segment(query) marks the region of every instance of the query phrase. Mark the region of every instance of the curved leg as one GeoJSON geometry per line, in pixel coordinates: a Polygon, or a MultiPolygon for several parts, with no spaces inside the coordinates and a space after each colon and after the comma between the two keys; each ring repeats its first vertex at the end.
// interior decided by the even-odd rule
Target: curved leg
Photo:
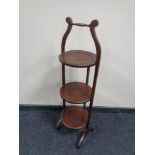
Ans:
{"type": "Polygon", "coordinates": [[[93,128],[89,127],[91,128],[86,129],[82,134],[82,135],[79,140],[78,140],[76,144],[76,148],[79,149],[81,144],[86,136],[88,135],[88,133],[93,131],[93,128]]]}
{"type": "Polygon", "coordinates": [[[61,120],[59,120],[56,126],[57,131],[59,129],[61,124],[61,120]]]}

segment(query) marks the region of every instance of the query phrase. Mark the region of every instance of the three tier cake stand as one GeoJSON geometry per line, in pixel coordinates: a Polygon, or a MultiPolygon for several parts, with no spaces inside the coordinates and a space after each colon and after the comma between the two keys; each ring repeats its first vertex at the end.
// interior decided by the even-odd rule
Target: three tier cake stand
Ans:
{"type": "Polygon", "coordinates": [[[101,47],[96,35],[95,28],[99,24],[98,20],[92,20],[90,24],[74,23],[70,17],[66,17],[66,22],[68,23],[68,27],[62,39],[61,50],[61,54],[59,55],[59,59],[62,64],[62,86],[60,90],[60,94],[63,100],[63,110],[62,110],[60,118],[57,124],[56,128],[59,129],[61,123],[67,127],[73,129],[79,129],[83,128],[85,129],[80,138],[76,143],[76,148],[79,149],[82,142],[89,132],[93,131],[93,129],[90,125],[90,121],[92,108],[94,97],[97,80],[98,73],[99,69],[101,54],[101,47]],[[96,49],[96,53],[88,52],[90,51],[79,50],[75,50],[65,51],[65,48],[66,40],[71,30],[73,25],[77,26],[90,28],[90,31],[95,44],[96,49]],[[85,83],[81,82],[75,82],[65,83],[65,65],[67,66],[79,68],[87,68],[86,81],[85,83]],[[92,87],[88,86],[90,67],[94,66],[95,68],[92,87]],[[72,106],[66,107],[66,102],[68,102],[71,104],[81,104],[84,106],[72,106]],[[86,102],[89,102],[89,104],[86,108],[86,102]]]}

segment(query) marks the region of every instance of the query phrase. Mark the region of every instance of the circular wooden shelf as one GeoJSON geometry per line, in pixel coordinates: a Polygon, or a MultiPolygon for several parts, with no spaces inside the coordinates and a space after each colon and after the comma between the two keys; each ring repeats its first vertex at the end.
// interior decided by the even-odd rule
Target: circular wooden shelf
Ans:
{"type": "Polygon", "coordinates": [[[91,94],[91,87],[85,84],[86,83],[78,82],[70,82],[72,83],[68,83],[61,87],[60,92],[61,97],[68,102],[76,104],[80,104],[86,102],[88,102],[90,100],[91,94]]]}
{"type": "Polygon", "coordinates": [[[67,51],[59,55],[59,58],[60,62],[64,64],[65,65],[73,67],[89,67],[95,65],[96,61],[96,54],[93,53],[88,51],[78,50],[70,50],[72,51],[67,51]]]}
{"type": "Polygon", "coordinates": [[[64,125],[69,128],[74,129],[79,129],[85,127],[87,122],[88,115],[88,111],[86,109],[79,107],[68,107],[70,108],[66,108],[62,111],[61,116],[61,120],[64,125]]]}

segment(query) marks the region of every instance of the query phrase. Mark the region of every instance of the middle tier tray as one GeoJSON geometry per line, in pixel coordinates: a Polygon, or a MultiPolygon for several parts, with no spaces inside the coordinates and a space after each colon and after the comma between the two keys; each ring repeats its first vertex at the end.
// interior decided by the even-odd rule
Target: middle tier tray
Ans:
{"type": "Polygon", "coordinates": [[[84,83],[80,82],[71,82],[69,83],[68,83],[61,87],[60,92],[61,97],[68,102],[76,104],[81,104],[85,102],[88,102],[90,100],[91,94],[91,87],[84,83]]]}

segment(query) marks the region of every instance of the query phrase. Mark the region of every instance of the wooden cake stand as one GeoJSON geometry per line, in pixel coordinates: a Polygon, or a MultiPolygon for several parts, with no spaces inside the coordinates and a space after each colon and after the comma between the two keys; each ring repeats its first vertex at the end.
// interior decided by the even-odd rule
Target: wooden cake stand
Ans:
{"type": "Polygon", "coordinates": [[[61,124],[61,123],[67,127],[72,129],[76,129],[85,128],[85,129],[80,138],[77,142],[76,144],[76,148],[80,148],[80,145],[84,139],[90,131],[93,131],[93,129],[90,125],[91,112],[93,103],[96,85],[99,67],[100,64],[101,50],[100,44],[98,40],[96,35],[95,28],[99,24],[98,20],[93,20],[89,25],[80,23],[73,23],[72,19],[70,17],[66,17],[66,22],[68,23],[68,27],[62,39],[61,52],[59,59],[62,64],[62,86],[60,90],[60,94],[63,100],[63,109],[61,113],[61,115],[56,127],[57,127],[58,130],[61,124]],[[96,53],[94,53],[87,51],[79,50],[75,50],[65,51],[65,48],[66,40],[71,30],[73,25],[84,27],[89,27],[90,29],[91,34],[95,44],[96,49],[96,53]],[[85,83],[81,82],[75,82],[65,83],[65,65],[67,66],[79,68],[87,68],[86,82],[85,83]],[[92,87],[88,86],[90,67],[95,66],[95,69],[93,83],[92,87]],[[84,105],[82,107],[78,106],[74,106],[66,107],[66,106],[65,102],[69,102],[71,104],[80,104],[84,105]],[[89,102],[89,105],[87,109],[86,107],[86,103],[89,102]]]}

